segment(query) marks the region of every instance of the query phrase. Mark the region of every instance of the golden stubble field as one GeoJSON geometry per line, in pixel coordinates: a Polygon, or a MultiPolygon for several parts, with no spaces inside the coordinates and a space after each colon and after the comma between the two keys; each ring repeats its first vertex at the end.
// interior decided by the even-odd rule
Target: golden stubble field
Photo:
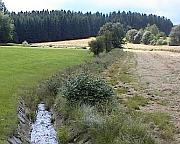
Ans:
{"type": "Polygon", "coordinates": [[[125,50],[126,49],[139,50],[155,51],[165,51],[176,52],[180,52],[180,46],[167,46],[169,45],[161,46],[154,46],[150,45],[136,44],[134,44],[128,43],[124,45],[125,50]]]}
{"type": "Polygon", "coordinates": [[[73,40],[59,41],[55,42],[51,42],[35,43],[31,45],[33,46],[42,47],[46,47],[61,48],[82,48],[86,47],[87,48],[89,46],[88,43],[96,38],[92,37],[91,38],[83,39],[73,40]]]}
{"type": "MultiPolygon", "coordinates": [[[[87,48],[89,47],[88,43],[93,40],[95,40],[95,37],[90,37],[90,38],[74,40],[59,41],[55,42],[48,42],[38,43],[34,43],[30,46],[35,47],[41,47],[48,48],[46,47],[59,48],[87,48]]],[[[165,51],[176,52],[180,52],[180,46],[167,46],[169,45],[163,46],[154,46],[150,45],[136,44],[135,44],[128,43],[123,46],[126,49],[139,50],[156,51],[165,51]]]]}

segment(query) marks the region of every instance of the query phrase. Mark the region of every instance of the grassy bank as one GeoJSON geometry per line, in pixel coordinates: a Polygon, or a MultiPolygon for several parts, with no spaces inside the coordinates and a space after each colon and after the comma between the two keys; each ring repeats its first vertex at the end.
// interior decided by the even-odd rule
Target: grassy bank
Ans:
{"type": "Polygon", "coordinates": [[[18,95],[19,91],[23,88],[35,85],[36,83],[45,79],[54,73],[67,67],[82,63],[84,60],[88,60],[92,57],[86,50],[52,49],[41,49],[37,48],[35,49],[18,47],[18,46],[8,46],[6,47],[0,47],[0,143],[4,143],[7,136],[15,129],[16,125],[16,111],[18,95]]]}
{"type": "MultiPolygon", "coordinates": [[[[116,50],[97,59],[93,63],[93,67],[100,67],[100,69],[95,69],[91,72],[92,65],[87,64],[86,67],[90,70],[90,74],[100,77],[105,80],[107,84],[114,88],[114,92],[115,94],[109,102],[105,104],[98,104],[94,106],[91,106],[87,104],[81,104],[77,103],[73,106],[66,97],[63,93],[59,92],[55,101],[55,109],[57,117],[61,118],[63,120],[57,121],[58,129],[57,127],[58,136],[60,143],[66,144],[71,143],[86,143],[86,142],[94,144],[122,144],[126,143],[133,144],[139,144],[143,143],[150,144],[156,144],[157,142],[149,125],[149,123],[145,123],[143,119],[143,115],[136,115],[136,111],[126,106],[126,105],[122,99],[123,93],[119,93],[117,87],[117,82],[137,83],[137,82],[130,73],[129,70],[135,67],[135,62],[132,54],[121,51],[116,50]]],[[[73,93],[77,92],[75,90],[73,93]]],[[[129,86],[127,89],[129,90],[129,86]]]]}
{"type": "MultiPolygon", "coordinates": [[[[93,87],[99,82],[91,80],[87,82],[86,75],[85,77],[85,82],[82,76],[77,76],[81,73],[91,76],[100,77],[106,81],[106,84],[113,88],[115,80],[113,76],[116,76],[118,80],[130,82],[137,82],[132,78],[130,78],[127,72],[129,71],[129,63],[128,58],[132,59],[133,57],[127,53],[120,50],[113,50],[111,53],[105,54],[93,59],[90,63],[88,63],[67,69],[63,72],[55,75],[37,88],[29,92],[29,95],[24,97],[26,104],[33,113],[36,109],[39,100],[43,100],[47,106],[53,107],[56,115],[56,128],[58,135],[59,142],[64,144],[73,143],[78,143],[109,144],[109,143],[116,144],[126,143],[135,144],[139,144],[143,143],[150,144],[155,144],[157,139],[153,136],[153,132],[150,128],[149,123],[145,123],[143,118],[143,114],[137,115],[134,109],[130,109],[122,101],[122,93],[118,93],[114,88],[114,96],[106,103],[99,103],[92,106],[91,103],[81,103],[84,101],[90,101],[94,99],[89,98],[88,92],[93,98],[93,92],[97,90],[101,94],[105,91],[101,89],[109,90],[104,85],[101,87],[93,87]],[[121,70],[118,69],[119,75],[115,74],[110,66],[115,63],[119,63],[121,70]],[[71,99],[68,98],[69,96],[78,101],[71,103],[71,99]],[[32,101],[37,98],[37,103],[32,101]],[[69,82],[74,84],[68,84],[69,82]],[[79,99],[80,96],[83,99],[79,99]],[[36,96],[33,94],[36,93],[36,96]],[[81,93],[86,92],[83,94],[81,93]]],[[[134,63],[132,63],[131,68],[133,67],[134,63]]],[[[136,104],[139,105],[139,102],[136,104]]],[[[96,95],[96,91],[94,94],[96,95]]],[[[99,95],[94,97],[98,97],[99,95]]],[[[100,96],[101,98],[104,96],[100,96]]],[[[101,101],[102,99],[98,99],[101,101]]]]}
{"type": "Polygon", "coordinates": [[[27,115],[33,118],[39,102],[43,100],[48,108],[53,108],[55,116],[56,129],[59,142],[63,144],[74,143],[105,144],[122,144],[126,143],[133,144],[152,144],[171,143],[173,139],[174,127],[170,121],[170,117],[166,114],[162,113],[156,113],[142,112],[141,108],[148,105],[152,101],[146,97],[147,93],[144,92],[145,85],[141,85],[138,75],[132,72],[136,69],[136,61],[132,52],[124,52],[118,49],[117,49],[107,54],[103,54],[95,58],[90,62],[72,67],[69,68],[54,75],[36,87],[28,90],[23,97],[27,107],[28,106],[30,113],[27,115]],[[99,79],[104,80],[104,82],[99,82],[99,79]],[[106,94],[110,94],[107,99],[106,94]],[[104,99],[105,103],[101,103],[104,99]],[[160,120],[162,116],[163,120],[160,120]]]}

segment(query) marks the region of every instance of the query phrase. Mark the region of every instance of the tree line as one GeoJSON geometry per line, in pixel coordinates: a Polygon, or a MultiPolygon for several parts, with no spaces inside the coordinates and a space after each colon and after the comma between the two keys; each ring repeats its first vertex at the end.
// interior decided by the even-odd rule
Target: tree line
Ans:
{"type": "Polygon", "coordinates": [[[141,43],[145,45],[165,45],[176,46],[180,46],[180,25],[173,27],[169,35],[169,37],[163,32],[160,31],[158,27],[154,24],[152,25],[148,24],[144,29],[137,30],[135,29],[131,29],[126,32],[122,24],[117,22],[115,23],[108,22],[100,28],[100,30],[98,33],[98,35],[95,40],[94,40],[90,42],[89,41],[90,51],[94,53],[95,56],[99,56],[99,54],[105,52],[107,53],[111,51],[112,49],[117,48],[122,48],[122,45],[128,42],[135,44],[139,44],[141,43]]]}
{"type": "Polygon", "coordinates": [[[97,36],[98,32],[103,25],[109,22],[115,23],[117,22],[122,24],[126,33],[130,29],[136,29],[138,30],[144,28],[149,24],[151,25],[155,24],[159,29],[159,30],[163,32],[168,36],[173,26],[173,24],[170,19],[169,19],[155,15],[150,14],[150,15],[133,12],[120,12],[120,11],[107,14],[99,13],[100,12],[93,13],[89,12],[85,13],[79,12],[60,10],[54,10],[50,11],[48,10],[25,12],[19,12],[17,13],[13,12],[9,13],[4,3],[0,0],[0,42],[6,42],[11,40],[11,42],[22,43],[23,41],[34,42],[54,41],[61,40],[73,39],[84,38],[93,36],[97,36]],[[5,36],[1,38],[3,34],[5,36]]]}
{"type": "Polygon", "coordinates": [[[61,10],[53,10],[51,11],[45,10],[41,11],[24,12],[14,13],[10,13],[10,15],[14,21],[15,29],[15,34],[13,40],[14,42],[21,43],[24,41],[32,42],[53,41],[71,39],[85,38],[87,37],[96,36],[99,30],[105,23],[110,22],[114,22],[112,23],[119,22],[124,26],[126,31],[133,28],[138,29],[145,28],[148,24],[153,25],[151,24],[156,24],[160,30],[160,31],[164,32],[168,35],[173,27],[173,23],[167,18],[154,15],[149,15],[137,13],[127,12],[115,12],[107,14],[99,13],[100,12],[93,13],[89,12],[85,13],[61,10]]]}

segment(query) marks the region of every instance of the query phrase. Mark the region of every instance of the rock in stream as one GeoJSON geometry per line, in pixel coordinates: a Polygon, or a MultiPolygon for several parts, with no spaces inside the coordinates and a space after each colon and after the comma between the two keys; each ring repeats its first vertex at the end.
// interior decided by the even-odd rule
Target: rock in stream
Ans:
{"type": "Polygon", "coordinates": [[[38,107],[37,115],[35,123],[32,125],[31,142],[33,144],[58,144],[58,142],[56,136],[56,132],[54,128],[52,123],[51,122],[52,113],[45,110],[45,105],[43,104],[39,104],[38,107]]]}

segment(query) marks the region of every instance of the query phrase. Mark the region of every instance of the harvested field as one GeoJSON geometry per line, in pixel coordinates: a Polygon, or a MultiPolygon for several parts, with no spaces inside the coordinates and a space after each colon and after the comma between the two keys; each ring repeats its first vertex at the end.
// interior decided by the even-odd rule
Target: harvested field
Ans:
{"type": "Polygon", "coordinates": [[[126,43],[128,44],[124,45],[124,48],[128,49],[139,50],[155,51],[165,51],[176,52],[180,52],[180,46],[166,46],[168,45],[164,46],[154,46],[150,45],[136,44],[126,43]]]}
{"type": "Polygon", "coordinates": [[[73,40],[62,41],[52,42],[36,43],[32,44],[32,46],[37,47],[35,46],[40,47],[46,47],[61,48],[83,48],[88,47],[88,43],[96,38],[92,37],[90,38],[85,39],[73,40]]]}
{"type": "Polygon", "coordinates": [[[170,115],[175,126],[176,132],[177,132],[174,137],[175,143],[175,144],[179,144],[180,142],[180,136],[179,132],[180,128],[180,110],[179,112],[180,106],[180,90],[179,92],[180,86],[180,79],[179,75],[180,69],[180,55],[179,53],[175,53],[159,51],[149,52],[151,51],[145,51],[137,50],[139,51],[132,50],[135,55],[137,62],[137,66],[136,71],[140,77],[141,81],[145,82],[148,86],[146,90],[149,94],[149,99],[154,99],[152,103],[147,106],[142,108],[143,111],[150,112],[162,112],[167,113],[170,115]]]}

